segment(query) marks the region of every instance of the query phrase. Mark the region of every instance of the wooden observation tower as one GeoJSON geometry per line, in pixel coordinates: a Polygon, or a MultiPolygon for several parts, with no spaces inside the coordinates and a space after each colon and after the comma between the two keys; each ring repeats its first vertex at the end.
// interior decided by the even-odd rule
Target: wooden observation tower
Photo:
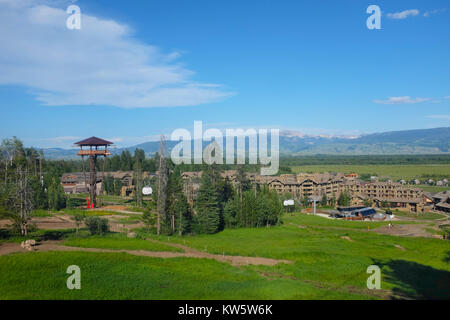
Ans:
{"type": "MultiPolygon", "coordinates": [[[[83,165],[83,172],[85,176],[85,182],[86,184],[86,179],[84,163],[84,158],[86,155],[89,159],[90,173],[89,185],[90,197],[90,203],[94,204],[94,208],[97,204],[96,199],[96,185],[97,181],[96,166],[98,156],[103,156],[105,160],[107,156],[111,155],[108,149],[107,150],[108,146],[113,144],[112,142],[95,137],[90,137],[90,138],[74,143],[80,147],[80,151],[78,151],[77,155],[82,157],[83,165]],[[84,146],[87,149],[83,149],[84,146]]],[[[103,166],[103,176],[104,174],[104,164],[103,166]]],[[[104,179],[104,177],[101,178],[104,179]]]]}

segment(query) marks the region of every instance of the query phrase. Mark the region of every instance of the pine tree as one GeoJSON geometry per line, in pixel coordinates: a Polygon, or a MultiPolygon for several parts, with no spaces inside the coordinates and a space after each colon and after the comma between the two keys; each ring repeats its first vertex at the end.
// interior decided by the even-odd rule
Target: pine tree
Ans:
{"type": "Polygon", "coordinates": [[[306,208],[307,207],[309,203],[309,199],[307,195],[304,195],[304,196],[301,201],[302,205],[302,206],[306,208]]]}
{"type": "Polygon", "coordinates": [[[167,209],[165,221],[163,228],[164,233],[171,234],[178,232],[179,235],[185,234],[191,232],[192,212],[186,197],[183,192],[181,177],[179,170],[174,170],[174,172],[170,175],[167,188],[167,200],[166,207],[167,209]]]}
{"type": "Polygon", "coordinates": [[[63,188],[59,182],[58,179],[53,179],[53,180],[48,190],[48,204],[50,209],[56,210],[60,210],[66,207],[66,196],[63,188]]]}
{"type": "Polygon", "coordinates": [[[224,207],[224,218],[225,228],[233,228],[238,226],[238,218],[240,215],[240,201],[239,197],[235,194],[232,198],[228,200],[224,207]]]}
{"type": "Polygon", "coordinates": [[[343,206],[348,206],[350,203],[351,198],[349,192],[346,190],[340,194],[338,200],[338,205],[343,206]]]}
{"type": "Polygon", "coordinates": [[[246,191],[251,189],[251,184],[247,176],[243,165],[238,165],[236,178],[237,182],[238,190],[240,194],[241,194],[246,191]]]}
{"type": "Polygon", "coordinates": [[[336,196],[334,192],[333,191],[331,201],[331,205],[333,208],[336,204],[336,196]]]}
{"type": "Polygon", "coordinates": [[[175,226],[176,230],[180,236],[184,234],[189,234],[192,230],[192,211],[186,197],[182,192],[178,196],[178,200],[175,206],[175,226]]]}
{"type": "Polygon", "coordinates": [[[321,200],[321,205],[323,206],[327,206],[328,202],[328,199],[326,193],[324,193],[321,200]]]}
{"type": "Polygon", "coordinates": [[[208,168],[203,171],[202,179],[200,187],[198,191],[196,202],[196,230],[200,233],[206,233],[211,234],[220,231],[221,217],[220,218],[221,210],[221,205],[219,199],[217,190],[214,183],[216,180],[217,176],[212,168],[208,168]]]}

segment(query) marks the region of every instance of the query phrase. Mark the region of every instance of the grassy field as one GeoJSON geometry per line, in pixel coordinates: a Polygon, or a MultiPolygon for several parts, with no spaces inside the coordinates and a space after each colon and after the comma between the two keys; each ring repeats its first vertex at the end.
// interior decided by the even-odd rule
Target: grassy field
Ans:
{"type": "Polygon", "coordinates": [[[426,212],[417,214],[412,212],[406,212],[398,210],[394,210],[393,212],[395,216],[399,216],[417,219],[424,220],[433,220],[442,219],[446,217],[444,214],[442,214],[431,212],[426,212]]]}
{"type": "Polygon", "coordinates": [[[58,212],[60,214],[74,215],[79,214],[83,214],[87,216],[97,216],[116,215],[125,215],[125,214],[118,212],[110,210],[92,210],[73,208],[74,209],[69,209],[65,208],[58,212]]]}
{"type": "Polygon", "coordinates": [[[87,248],[95,248],[123,250],[138,250],[157,251],[161,251],[182,252],[182,250],[180,249],[161,244],[148,241],[141,239],[131,238],[127,238],[125,234],[112,233],[104,236],[95,236],[79,238],[73,237],[65,241],[64,240],[64,245],[87,248]]]}
{"type": "MultiPolygon", "coordinates": [[[[7,299],[268,299],[272,298],[285,299],[318,299],[323,298],[336,299],[345,297],[341,292],[317,287],[310,284],[287,279],[280,279],[276,281],[269,281],[250,268],[237,268],[213,260],[180,258],[166,259],[138,257],[125,254],[68,252],[46,252],[34,254],[30,253],[0,257],[0,299],[7,299]],[[81,268],[81,290],[67,290],[66,285],[67,275],[65,270],[74,263],[81,268]],[[9,271],[12,266],[15,272],[9,271]]],[[[369,298],[371,297],[349,293],[346,298],[369,298]]]]}
{"type": "Polygon", "coordinates": [[[32,239],[40,241],[53,240],[60,240],[64,238],[69,238],[75,233],[75,229],[46,230],[39,230],[31,231],[25,238],[17,234],[13,234],[10,230],[4,229],[0,229],[0,245],[3,243],[19,243],[25,240],[32,239]]]}
{"type": "MultiPolygon", "coordinates": [[[[128,197],[128,198],[117,195],[99,195],[97,198],[98,201],[105,204],[125,204],[133,202],[131,198],[128,197]]],[[[68,197],[72,199],[79,199],[85,201],[86,198],[90,195],[86,193],[82,193],[80,194],[69,194],[68,197]]]]}
{"type": "Polygon", "coordinates": [[[50,217],[52,216],[51,211],[52,210],[37,209],[35,210],[33,210],[33,217],[50,217]]]}
{"type": "MultiPolygon", "coordinates": [[[[413,165],[391,165],[314,165],[296,166],[290,167],[294,173],[304,172],[302,173],[313,172],[311,173],[331,172],[335,172],[350,173],[355,172],[359,174],[375,174],[379,176],[389,176],[392,180],[397,180],[401,178],[407,180],[411,180],[415,178],[421,179],[422,175],[439,175],[450,176],[450,165],[448,164],[413,165]]],[[[450,190],[450,187],[446,188],[450,190]]]]}
{"type": "Polygon", "coordinates": [[[450,186],[435,186],[419,185],[418,187],[424,190],[425,191],[432,193],[438,193],[444,191],[450,190],[450,186]]]}
{"type": "MultiPolygon", "coordinates": [[[[212,253],[231,255],[263,257],[290,260],[293,264],[281,264],[274,266],[252,266],[236,267],[213,260],[190,258],[177,258],[165,259],[133,256],[122,253],[49,252],[14,254],[0,257],[0,299],[327,299],[376,299],[393,297],[430,299],[441,298],[450,299],[450,242],[437,239],[401,237],[383,235],[368,231],[387,224],[383,222],[338,221],[315,216],[295,213],[285,216],[284,225],[269,228],[249,229],[231,229],[212,235],[170,237],[170,243],[175,242],[212,253]],[[66,288],[66,268],[73,264],[80,266],[82,273],[82,290],[72,291],[66,288]],[[377,264],[382,270],[382,290],[366,290],[367,266],[377,264]]],[[[154,243],[138,239],[129,239],[121,235],[109,235],[105,237],[94,237],[67,240],[65,244],[87,247],[122,249],[167,250],[173,249],[155,247],[154,243]]],[[[151,235],[156,239],[167,241],[167,237],[151,235]]]]}

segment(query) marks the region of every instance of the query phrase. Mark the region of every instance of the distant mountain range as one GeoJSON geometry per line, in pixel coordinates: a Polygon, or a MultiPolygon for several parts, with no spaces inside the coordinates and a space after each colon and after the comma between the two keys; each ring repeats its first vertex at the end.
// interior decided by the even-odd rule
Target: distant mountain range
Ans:
{"type": "MultiPolygon", "coordinates": [[[[356,137],[330,136],[312,136],[297,134],[291,131],[282,132],[280,135],[280,154],[293,156],[298,155],[313,155],[320,154],[337,155],[404,154],[446,154],[450,153],[450,127],[425,129],[401,131],[395,131],[363,135],[356,137]]],[[[77,158],[76,154],[77,149],[48,148],[43,150],[46,158],[55,159],[64,159],[77,158]]],[[[136,148],[143,149],[147,155],[152,155],[159,151],[159,141],[154,142],[148,142],[125,148],[114,148],[110,151],[114,154],[119,154],[126,149],[133,153],[136,148]]],[[[166,141],[166,149],[169,151],[179,142],[170,141],[166,141]]],[[[208,144],[204,143],[204,147],[208,144]]]]}

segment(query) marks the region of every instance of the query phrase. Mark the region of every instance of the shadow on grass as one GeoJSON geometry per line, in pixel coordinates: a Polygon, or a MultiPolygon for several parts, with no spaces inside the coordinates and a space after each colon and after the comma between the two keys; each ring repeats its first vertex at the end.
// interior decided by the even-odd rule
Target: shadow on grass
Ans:
{"type": "Polygon", "coordinates": [[[54,230],[39,230],[31,232],[25,237],[12,231],[8,229],[0,229],[0,240],[13,241],[21,241],[29,239],[34,239],[39,241],[56,240],[61,240],[70,235],[74,233],[74,229],[54,230]]]}
{"type": "Polygon", "coordinates": [[[388,260],[387,262],[374,260],[374,264],[382,268],[382,277],[387,281],[394,285],[393,291],[393,299],[420,299],[425,300],[434,299],[450,299],[450,272],[443,270],[436,269],[432,267],[405,260],[388,260]]]}
{"type": "Polygon", "coordinates": [[[0,229],[0,239],[1,239],[5,240],[10,238],[12,235],[10,231],[11,230],[5,229],[0,229]]]}
{"type": "Polygon", "coordinates": [[[67,236],[73,234],[74,231],[72,229],[68,229],[66,230],[45,230],[42,234],[38,236],[39,240],[43,241],[52,240],[61,240],[65,238],[67,236]]]}
{"type": "Polygon", "coordinates": [[[449,263],[450,263],[450,251],[448,251],[447,250],[446,255],[443,259],[444,262],[449,263]]]}

